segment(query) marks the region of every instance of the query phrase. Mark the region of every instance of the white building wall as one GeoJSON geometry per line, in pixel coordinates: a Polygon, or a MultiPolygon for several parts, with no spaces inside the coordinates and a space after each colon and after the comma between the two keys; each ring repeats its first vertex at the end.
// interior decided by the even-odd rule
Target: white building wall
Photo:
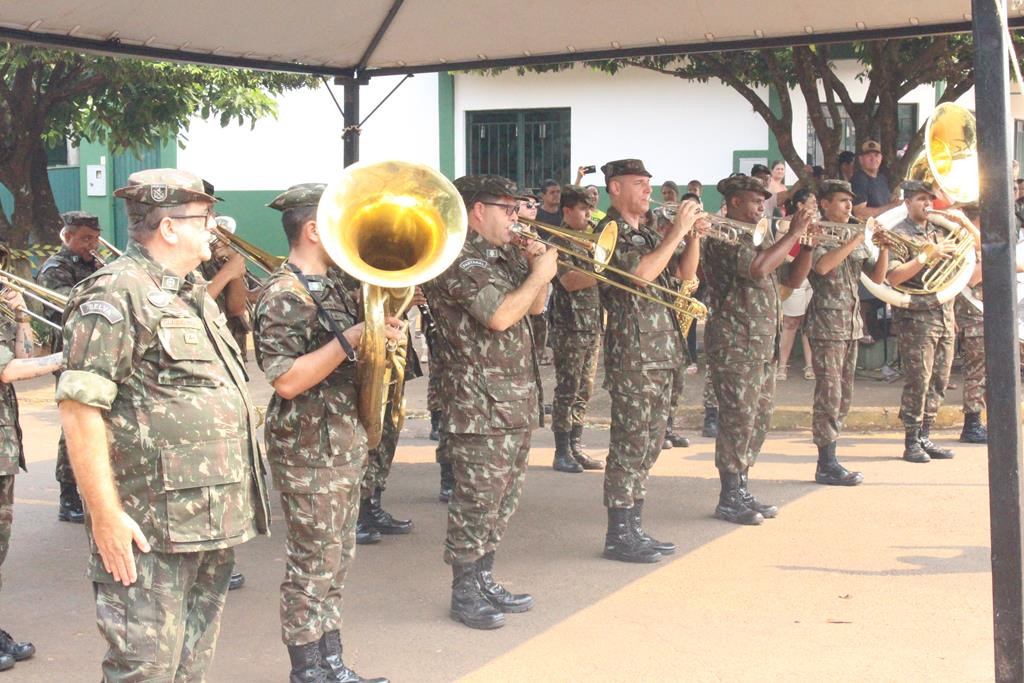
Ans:
{"type": "MultiPolygon", "coordinates": [[[[713,184],[733,171],[733,150],[764,150],[768,143],[768,127],[741,96],[718,82],[699,84],[635,68],[627,69],[614,76],[578,66],[572,70],[520,76],[510,71],[494,77],[463,73],[455,76],[455,163],[458,176],[466,172],[466,112],[475,110],[571,107],[571,173],[580,165],[600,165],[608,160],[631,157],[643,159],[656,184],[668,179],[683,183],[693,178],[713,184]]],[[[600,174],[586,179],[600,183],[600,174]]]]}
{"type": "MultiPolygon", "coordinates": [[[[318,89],[289,92],[278,99],[278,119],[262,119],[252,128],[235,124],[222,128],[217,121],[194,120],[186,133],[188,145],[178,152],[178,167],[197,171],[214,183],[218,191],[259,190],[280,189],[299,182],[328,181],[343,168],[343,118],[324,86],[318,89]]],[[[423,74],[407,80],[367,122],[363,129],[360,144],[360,160],[400,159],[436,166],[438,162],[438,78],[436,74],[423,74]]],[[[402,78],[381,76],[362,89],[360,107],[364,118],[402,78]]],[[[331,85],[339,103],[343,102],[342,87],[331,85]]]]}

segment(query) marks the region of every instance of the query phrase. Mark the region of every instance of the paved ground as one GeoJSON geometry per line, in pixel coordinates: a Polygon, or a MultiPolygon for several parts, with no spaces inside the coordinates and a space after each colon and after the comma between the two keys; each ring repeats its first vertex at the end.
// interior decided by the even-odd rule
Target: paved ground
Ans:
{"type": "MultiPolygon", "coordinates": [[[[710,517],[718,487],[711,440],[696,438],[690,448],[665,451],[653,473],[648,508],[650,531],[680,544],[680,553],[659,565],[635,566],[600,559],[604,524],[600,473],[568,475],[552,472],[550,431],[537,430],[523,501],[495,566],[512,590],[531,590],[538,602],[532,613],[510,616],[506,628],[492,632],[473,632],[447,619],[450,574],[440,558],[446,508],[436,502],[437,470],[424,419],[409,419],[385,501],[390,510],[416,520],[415,533],[360,550],[346,590],[346,660],[365,675],[387,674],[395,681],[509,681],[532,680],[651,681],[971,681],[992,679],[991,610],[985,448],[958,444],[956,460],[915,466],[900,461],[901,435],[892,432],[855,434],[841,441],[841,458],[866,474],[866,484],[856,489],[828,489],[812,484],[814,454],[806,432],[773,432],[753,476],[754,491],[782,506],[780,517],[758,528],[738,528],[710,517]]],[[[22,416],[31,471],[17,478],[14,535],[0,599],[0,626],[36,644],[40,654],[0,678],[15,681],[95,681],[103,648],[95,627],[90,587],[83,575],[85,544],[82,528],[55,521],[57,492],[52,477],[57,418],[49,379],[24,386],[22,416]]],[[[283,573],[283,533],[278,513],[272,536],[245,545],[238,554],[248,585],[230,596],[211,681],[285,681],[288,659],[278,636],[277,588],[283,573]]],[[[892,406],[899,385],[863,381],[858,387],[861,407],[892,406]]],[[[780,385],[780,404],[807,407],[811,383],[795,378],[780,385]]],[[[596,456],[607,446],[607,432],[600,424],[607,394],[600,394],[592,410],[598,424],[585,435],[596,456]]],[[[422,414],[423,380],[409,385],[412,414],[422,414]]],[[[264,402],[270,391],[256,369],[253,391],[264,402]]],[[[956,435],[948,430],[940,435],[947,446],[956,435]]],[[[687,394],[694,400],[700,389],[694,381],[687,394]]]]}

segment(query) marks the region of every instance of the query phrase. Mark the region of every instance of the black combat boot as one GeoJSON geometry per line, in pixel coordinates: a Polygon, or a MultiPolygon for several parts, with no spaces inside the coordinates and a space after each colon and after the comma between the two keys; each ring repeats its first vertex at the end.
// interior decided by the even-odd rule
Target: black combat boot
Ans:
{"type": "Polygon", "coordinates": [[[477,571],[477,581],[484,595],[492,606],[504,613],[520,613],[528,611],[534,606],[534,598],[528,594],[512,594],[503,586],[494,580],[493,573],[494,552],[492,551],[481,557],[476,563],[477,571]]]}
{"type": "Polygon", "coordinates": [[[315,641],[302,645],[288,645],[287,648],[292,668],[289,677],[289,683],[328,683],[327,673],[322,666],[319,641],[315,641]]]}
{"type": "Polygon", "coordinates": [[[954,455],[953,451],[939,446],[930,441],[929,434],[930,436],[931,421],[925,420],[922,425],[920,434],[921,448],[933,459],[952,459],[954,455]]]}
{"type": "Polygon", "coordinates": [[[749,507],[744,500],[744,491],[741,487],[741,481],[739,473],[733,473],[720,469],[721,492],[719,501],[714,513],[715,517],[735,524],[752,525],[759,525],[763,523],[764,517],[761,513],[749,507]]]}
{"type": "Polygon", "coordinates": [[[976,443],[980,444],[987,443],[987,431],[986,426],[982,423],[980,413],[965,413],[963,426],[959,441],[966,443],[976,443]]]}
{"type": "Polygon", "coordinates": [[[446,503],[449,502],[454,484],[454,474],[452,465],[449,463],[440,463],[440,489],[438,498],[440,502],[446,503]]]}
{"type": "Polygon", "coordinates": [[[851,472],[841,465],[836,458],[836,441],[827,445],[818,447],[818,460],[815,475],[815,481],[820,484],[838,486],[856,486],[863,482],[863,475],[859,472],[851,472]]]}
{"type": "Polygon", "coordinates": [[[748,485],[748,477],[749,469],[739,473],[740,481],[740,485],[743,501],[747,507],[761,514],[766,519],[775,518],[778,514],[778,508],[774,505],[761,503],[749,492],[748,485]]]}
{"type": "Polygon", "coordinates": [[[673,425],[674,421],[674,416],[670,415],[667,422],[662,448],[667,449],[674,447],[689,447],[689,440],[685,437],[674,433],[673,425]]]}
{"type": "Polygon", "coordinates": [[[572,457],[569,441],[569,432],[554,432],[555,442],[555,452],[552,466],[554,470],[567,473],[579,473],[583,471],[583,467],[572,457]]]}
{"type": "Polygon", "coordinates": [[[903,455],[903,459],[909,462],[920,463],[928,463],[931,459],[926,451],[922,448],[921,441],[921,430],[917,427],[908,428],[905,430],[905,447],[903,455]]]}
{"type": "Polygon", "coordinates": [[[430,440],[435,441],[439,441],[440,435],[440,427],[441,411],[437,410],[432,410],[430,413],[430,423],[431,427],[429,437],[430,440]]]}
{"type": "Polygon", "coordinates": [[[241,572],[234,568],[230,577],[228,589],[231,591],[239,589],[243,587],[245,583],[245,576],[241,572]]]}
{"type": "Polygon", "coordinates": [[[325,671],[327,683],[389,683],[389,679],[382,677],[367,679],[360,676],[345,665],[342,658],[343,650],[339,630],[333,630],[322,635],[319,641],[319,647],[321,662],[321,668],[325,671]]]}
{"type": "Polygon", "coordinates": [[[662,555],[670,555],[675,553],[677,549],[676,544],[666,541],[660,541],[650,536],[644,531],[642,518],[644,502],[643,500],[634,500],[634,506],[630,510],[630,519],[631,529],[634,535],[642,542],[648,545],[658,552],[662,555]]]}
{"type": "Polygon", "coordinates": [[[9,633],[4,630],[0,629],[0,657],[6,655],[11,657],[13,661],[18,662],[31,658],[35,654],[36,650],[33,644],[29,642],[16,642],[9,633]]]}
{"type": "Polygon", "coordinates": [[[366,545],[379,543],[382,539],[381,533],[374,528],[372,520],[369,515],[369,511],[368,498],[361,501],[357,520],[356,531],[356,541],[357,545],[366,545]]]}
{"type": "Polygon", "coordinates": [[[58,520],[76,523],[84,523],[84,512],[82,502],[75,483],[61,483],[58,513],[58,520]]]}
{"type": "Polygon", "coordinates": [[[632,527],[632,509],[622,508],[608,508],[608,525],[603,555],[607,559],[638,563],[653,563],[662,560],[662,554],[634,534],[632,527]]]}
{"type": "Polygon", "coordinates": [[[718,409],[709,407],[705,409],[704,422],[702,430],[702,436],[710,438],[716,438],[718,433],[718,409]]]}
{"type": "Polygon", "coordinates": [[[453,564],[453,577],[450,613],[451,618],[475,629],[494,629],[504,626],[505,618],[501,611],[496,608],[482,591],[477,576],[477,563],[453,564]]]}
{"type": "Polygon", "coordinates": [[[582,441],[583,425],[576,425],[571,428],[570,435],[570,449],[573,459],[582,466],[584,470],[601,470],[605,467],[603,461],[589,457],[583,450],[582,441]]]}
{"type": "Polygon", "coordinates": [[[414,523],[410,520],[396,519],[389,513],[381,507],[381,490],[378,486],[374,491],[370,498],[361,502],[361,510],[364,505],[367,511],[366,515],[369,526],[383,535],[399,535],[411,533],[414,523]]]}

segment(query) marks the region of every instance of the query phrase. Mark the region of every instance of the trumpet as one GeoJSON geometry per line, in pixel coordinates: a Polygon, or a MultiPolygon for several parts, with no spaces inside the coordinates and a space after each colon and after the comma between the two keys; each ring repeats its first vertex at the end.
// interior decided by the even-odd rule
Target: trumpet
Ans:
{"type": "MultiPolygon", "coordinates": [[[[865,241],[871,241],[875,235],[876,225],[874,219],[870,217],[866,222],[848,223],[819,220],[812,223],[809,230],[798,239],[800,244],[808,246],[822,246],[828,249],[835,249],[850,241],[856,234],[863,233],[865,241]]],[[[780,236],[788,233],[792,222],[792,218],[781,218],[776,223],[776,234],[780,236]]]]}
{"type": "MultiPolygon", "coordinates": [[[[742,241],[749,239],[754,246],[759,246],[763,241],[770,227],[770,222],[767,217],[763,218],[756,223],[749,223],[705,212],[701,212],[698,216],[698,220],[705,220],[710,224],[703,236],[730,244],[738,244],[742,241]]],[[[650,200],[651,204],[658,205],[657,212],[669,220],[674,220],[680,204],[676,202],[661,202],[650,200]]]]}
{"type": "Polygon", "coordinates": [[[591,277],[602,283],[615,287],[633,295],[672,309],[679,319],[704,320],[707,316],[707,309],[702,303],[683,293],[636,276],[632,273],[607,265],[613,253],[613,247],[607,247],[607,253],[601,252],[599,259],[596,244],[608,244],[609,231],[614,230],[615,240],[610,242],[611,246],[617,241],[618,225],[614,222],[609,222],[600,234],[595,236],[526,219],[520,219],[520,223],[529,223],[542,230],[557,234],[577,244],[595,245],[595,256],[588,256],[568,247],[543,239],[535,232],[531,232],[521,225],[513,224],[512,231],[520,240],[531,239],[572,257],[590,264],[594,270],[589,270],[579,266],[566,259],[559,260],[561,266],[591,277]],[[640,290],[601,274],[603,270],[636,283],[640,287],[649,288],[663,293],[671,298],[667,300],[640,290]]]}

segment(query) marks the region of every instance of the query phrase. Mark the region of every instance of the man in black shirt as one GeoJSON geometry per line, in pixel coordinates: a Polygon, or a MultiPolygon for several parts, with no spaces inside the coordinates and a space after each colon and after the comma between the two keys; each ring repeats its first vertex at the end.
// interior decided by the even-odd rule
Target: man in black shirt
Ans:
{"type": "Polygon", "coordinates": [[[560,204],[561,196],[561,187],[557,181],[553,179],[546,179],[541,186],[541,204],[538,208],[536,220],[554,226],[561,226],[563,221],[563,216],[560,204]]]}
{"type": "Polygon", "coordinates": [[[873,140],[868,140],[862,144],[858,160],[859,169],[854,173],[851,183],[855,195],[853,211],[854,216],[863,220],[869,217],[874,217],[900,204],[900,200],[894,199],[888,183],[888,177],[880,169],[883,158],[880,144],[873,140]]]}

